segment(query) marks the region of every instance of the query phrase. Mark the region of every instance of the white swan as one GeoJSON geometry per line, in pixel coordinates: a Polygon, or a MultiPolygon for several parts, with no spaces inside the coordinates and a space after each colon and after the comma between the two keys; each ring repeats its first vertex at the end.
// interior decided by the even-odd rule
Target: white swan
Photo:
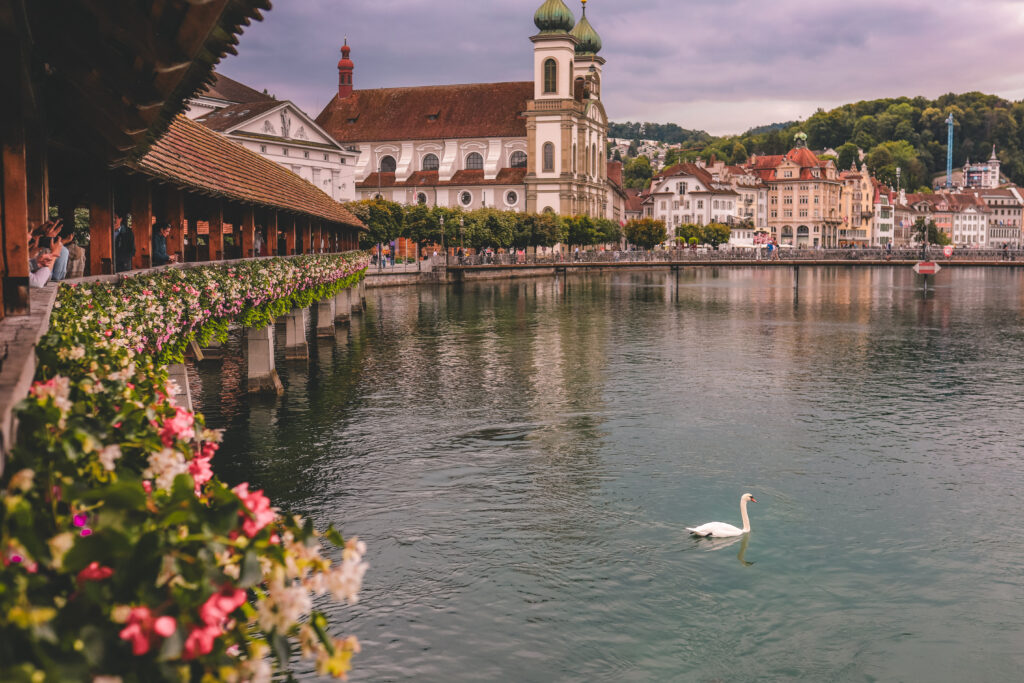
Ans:
{"type": "Polygon", "coordinates": [[[751,493],[746,493],[741,497],[740,505],[743,528],[741,529],[729,524],[720,522],[711,522],[693,528],[687,527],[686,529],[696,536],[709,537],[724,537],[739,536],[750,532],[750,523],[747,511],[747,501],[757,503],[751,493]]]}

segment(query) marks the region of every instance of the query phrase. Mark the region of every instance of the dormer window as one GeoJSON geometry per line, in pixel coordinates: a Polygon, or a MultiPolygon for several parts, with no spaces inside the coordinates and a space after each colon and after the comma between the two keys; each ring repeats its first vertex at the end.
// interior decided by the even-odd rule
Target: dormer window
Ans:
{"type": "Polygon", "coordinates": [[[437,113],[432,113],[427,115],[427,120],[433,122],[438,120],[439,116],[439,112],[437,113]]]}
{"type": "Polygon", "coordinates": [[[348,118],[347,121],[349,124],[353,124],[357,123],[358,119],[358,114],[354,117],[348,118]]]}

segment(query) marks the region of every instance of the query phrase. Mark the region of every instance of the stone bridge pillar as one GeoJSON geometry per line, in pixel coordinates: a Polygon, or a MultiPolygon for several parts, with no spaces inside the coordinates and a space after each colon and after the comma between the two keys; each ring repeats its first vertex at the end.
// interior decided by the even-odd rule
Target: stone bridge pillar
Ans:
{"type": "Polygon", "coordinates": [[[330,298],[317,302],[317,318],[316,337],[333,337],[335,332],[335,297],[330,298]]]}
{"type": "Polygon", "coordinates": [[[247,328],[247,343],[248,371],[247,376],[249,393],[267,393],[280,395],[284,394],[284,388],[276,370],[274,355],[274,325],[270,324],[262,327],[254,328],[247,328]]]}
{"type": "Polygon", "coordinates": [[[338,292],[335,296],[335,322],[345,324],[349,322],[352,308],[351,301],[352,288],[347,288],[338,292]]]}
{"type": "Polygon", "coordinates": [[[360,284],[354,286],[350,289],[351,305],[351,313],[362,313],[363,309],[363,303],[362,292],[363,282],[358,283],[360,284]]]}
{"type": "Polygon", "coordinates": [[[308,345],[306,339],[306,327],[308,319],[308,309],[293,309],[284,316],[286,325],[285,358],[290,359],[304,360],[309,358],[308,345]]]}
{"type": "Polygon", "coordinates": [[[189,411],[193,411],[191,395],[185,364],[174,364],[167,367],[169,379],[174,381],[178,387],[174,397],[178,405],[189,411]]]}

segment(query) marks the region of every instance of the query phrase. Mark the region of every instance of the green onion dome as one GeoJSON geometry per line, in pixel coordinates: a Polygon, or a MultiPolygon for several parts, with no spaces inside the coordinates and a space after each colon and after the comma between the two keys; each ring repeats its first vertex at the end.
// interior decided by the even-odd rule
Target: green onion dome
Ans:
{"type": "Polygon", "coordinates": [[[572,13],[565,4],[563,0],[546,0],[535,13],[534,20],[536,26],[544,33],[557,33],[570,31],[575,26],[575,20],[572,13]]]}
{"type": "Polygon", "coordinates": [[[598,53],[602,47],[601,39],[590,23],[586,16],[585,9],[583,15],[579,23],[572,29],[571,34],[579,40],[576,49],[576,54],[587,54],[592,55],[598,53]]]}

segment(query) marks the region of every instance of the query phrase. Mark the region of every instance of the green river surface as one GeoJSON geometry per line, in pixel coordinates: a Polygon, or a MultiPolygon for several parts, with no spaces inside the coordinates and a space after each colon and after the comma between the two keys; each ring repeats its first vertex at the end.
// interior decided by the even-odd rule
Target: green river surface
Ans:
{"type": "MultiPolygon", "coordinates": [[[[789,268],[638,271],[442,286],[368,289],[368,309],[333,340],[311,340],[309,363],[277,361],[287,391],[282,399],[248,398],[242,349],[236,338],[224,361],[201,363],[192,388],[210,426],[226,428],[226,442],[213,463],[222,479],[262,487],[276,504],[366,541],[370,566],[356,607],[317,602],[331,616],[334,635],[358,634],[363,646],[350,679],[357,681],[1024,681],[1024,325],[1024,269],[947,268],[936,277],[926,298],[910,268],[802,268],[797,292],[789,268]],[[715,520],[739,525],[738,500],[748,490],[759,500],[749,507],[753,530],[746,539],[694,540],[684,527],[715,520]]],[[[305,664],[295,675],[316,678],[305,664]]]]}

